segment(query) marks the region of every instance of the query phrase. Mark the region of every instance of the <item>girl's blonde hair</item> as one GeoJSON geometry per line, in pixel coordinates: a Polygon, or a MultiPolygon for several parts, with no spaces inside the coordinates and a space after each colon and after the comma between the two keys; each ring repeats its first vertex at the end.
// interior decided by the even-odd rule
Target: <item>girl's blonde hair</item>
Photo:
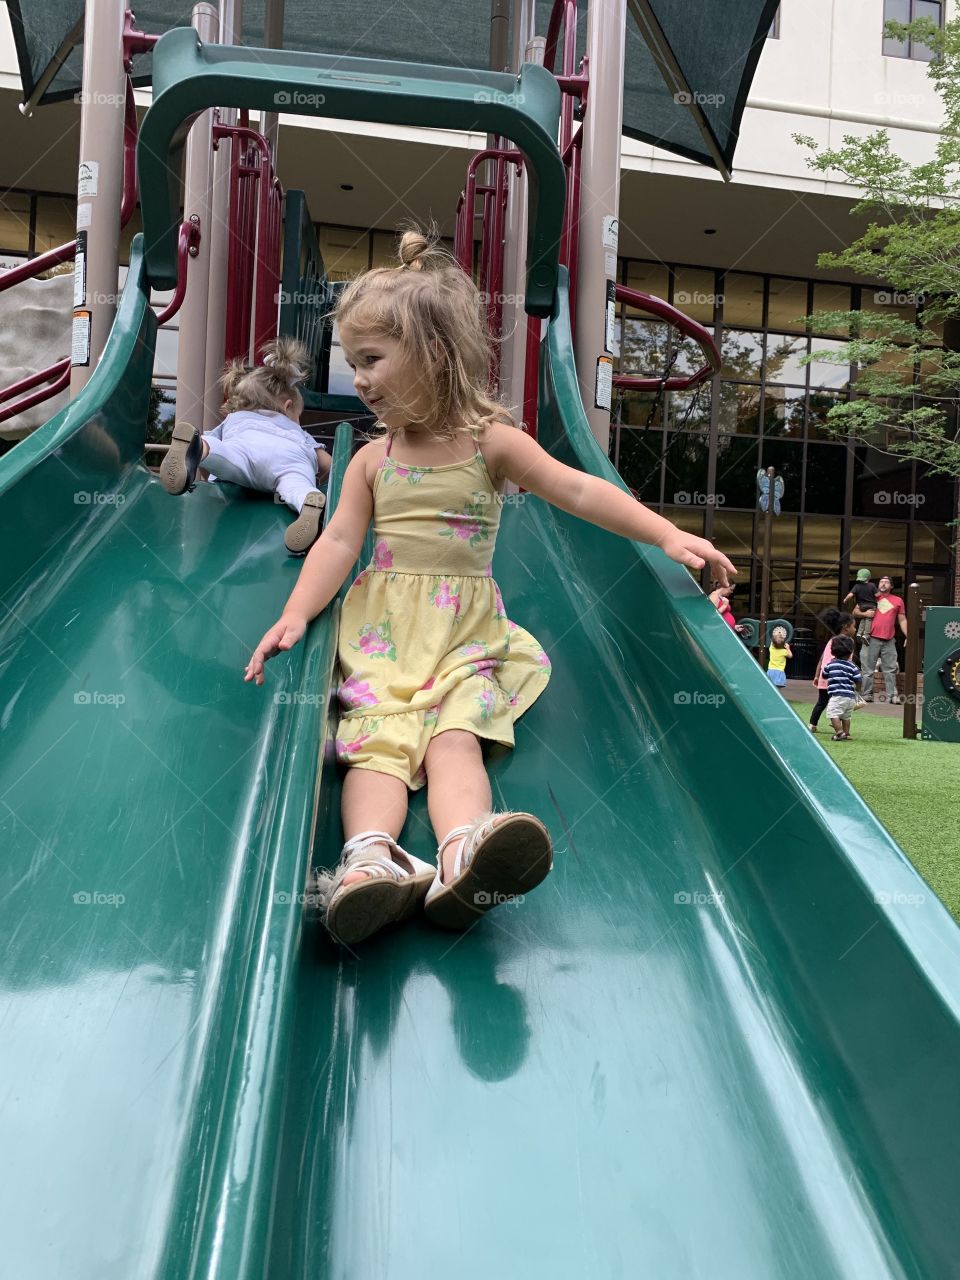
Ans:
{"type": "Polygon", "coordinates": [[[772,643],[778,647],[784,647],[787,639],[787,633],[785,627],[778,626],[773,629],[772,636],[772,643]]]}
{"type": "Polygon", "coordinates": [[[294,415],[299,418],[304,406],[303,398],[297,386],[310,373],[310,357],[304,345],[293,338],[277,338],[260,348],[264,364],[252,367],[239,360],[229,362],[221,378],[224,397],[224,408],[227,413],[243,410],[263,410],[283,413],[286,402],[293,400],[294,415]]]}
{"type": "MultiPolygon", "coordinates": [[[[346,325],[364,334],[391,338],[399,342],[401,358],[412,363],[427,390],[428,407],[424,416],[414,420],[431,427],[436,434],[450,439],[460,432],[474,433],[495,422],[517,425],[511,413],[493,398],[490,383],[490,362],[493,340],[487,327],[484,303],[473,282],[441,242],[435,226],[427,232],[408,230],[401,235],[398,249],[399,267],[372,269],[353,280],[341,294],[334,315],[341,328],[346,325]]],[[[394,429],[382,424],[389,435],[394,429]]]]}

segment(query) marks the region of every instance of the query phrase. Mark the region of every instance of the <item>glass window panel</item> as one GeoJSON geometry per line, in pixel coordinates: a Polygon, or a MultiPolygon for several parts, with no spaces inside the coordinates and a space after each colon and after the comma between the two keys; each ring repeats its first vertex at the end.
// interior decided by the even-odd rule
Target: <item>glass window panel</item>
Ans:
{"type": "MultiPolygon", "coordinates": [[[[851,290],[849,286],[837,284],[817,282],[814,286],[814,312],[848,312],[852,309],[851,290]]],[[[833,332],[840,336],[848,335],[848,326],[836,326],[833,332]]]]}
{"type": "Polygon", "coordinates": [[[765,390],[763,416],[763,431],[766,436],[778,436],[799,440],[803,439],[805,403],[805,394],[802,390],[768,385],[765,390]]]}
{"type": "Polygon", "coordinates": [[[841,439],[845,439],[845,436],[837,436],[834,428],[828,424],[828,415],[831,409],[845,401],[846,397],[829,391],[818,390],[811,392],[808,399],[807,420],[807,438],[827,441],[841,439]]]}
{"type": "MultiPolygon", "coordinates": [[[[883,22],[895,21],[906,24],[910,21],[910,0],[884,0],[883,11],[883,22]]],[[[908,41],[891,38],[884,35],[882,42],[882,51],[884,56],[909,57],[909,46],[908,41]]]]}
{"type": "Polygon", "coordinates": [[[808,444],[804,488],[804,510],[812,513],[842,515],[844,508],[847,456],[847,451],[842,445],[830,444],[808,444]]]}
{"type": "Polygon", "coordinates": [[[704,533],[704,507],[664,505],[663,515],[678,527],[686,532],[702,537],[704,533]]]}
{"type": "Polygon", "coordinates": [[[373,231],[372,236],[372,267],[396,267],[398,263],[397,255],[398,241],[397,235],[393,232],[373,231]]]}
{"type": "Polygon", "coordinates": [[[934,334],[937,341],[943,342],[944,332],[944,319],[941,317],[936,318],[931,314],[924,314],[922,309],[919,317],[920,321],[926,330],[930,331],[934,334]]]}
{"type": "Polygon", "coordinates": [[[796,280],[774,277],[770,279],[769,290],[768,315],[767,325],[768,329],[783,330],[794,333],[805,333],[807,328],[805,320],[807,313],[807,282],[803,280],[796,280]]]}
{"type": "Polygon", "coordinates": [[[912,574],[912,580],[917,582],[921,601],[927,605],[953,605],[952,583],[947,573],[936,574],[912,574]]]}
{"type": "Polygon", "coordinates": [[[715,493],[723,498],[722,507],[754,509],[757,499],[756,474],[758,467],[758,441],[741,437],[723,436],[718,439],[715,493]]]}
{"type": "Polygon", "coordinates": [[[0,196],[0,250],[24,254],[28,252],[29,244],[30,195],[8,192],[0,196]]]}
{"type": "Polygon", "coordinates": [[[627,285],[631,288],[667,300],[669,296],[669,271],[667,265],[630,260],[627,264],[627,285]]]}
{"type": "Polygon", "coordinates": [[[623,480],[640,500],[659,507],[661,483],[660,477],[663,437],[661,432],[648,432],[619,428],[618,471],[623,480]]]}
{"type": "Polygon", "coordinates": [[[905,520],[909,518],[910,504],[899,499],[896,495],[912,493],[913,487],[912,468],[910,460],[883,452],[868,446],[859,445],[854,448],[854,470],[852,511],[855,516],[878,516],[905,520]]]}
{"type": "Polygon", "coordinates": [[[617,401],[614,402],[614,419],[618,418],[623,424],[643,428],[661,428],[664,403],[663,398],[655,393],[627,392],[622,394],[619,415],[617,411],[617,401]]]}
{"type": "Polygon", "coordinates": [[[37,224],[35,248],[38,255],[73,240],[76,235],[76,200],[57,197],[39,196],[37,202],[37,224]]]}
{"type": "Polygon", "coordinates": [[[957,500],[957,481],[943,475],[931,474],[926,466],[918,463],[916,486],[916,516],[921,517],[928,522],[945,522],[954,519],[957,500]]]}
{"type": "MultiPolygon", "coordinates": [[[[798,607],[797,612],[799,625],[818,631],[817,622],[819,613],[829,606],[837,607],[842,594],[837,563],[827,565],[807,562],[806,557],[800,567],[798,607]]],[[[826,630],[822,628],[822,637],[826,639],[826,630]]],[[[836,540],[839,548],[839,529],[836,540]]]]}
{"type": "MultiPolygon", "coordinates": [[[[671,340],[672,344],[671,353],[677,353],[672,368],[672,373],[676,375],[689,375],[701,369],[707,362],[702,348],[694,339],[681,337],[678,332],[674,330],[671,340]]],[[[703,326],[712,334],[712,326],[703,326]]]]}
{"type": "Polygon", "coordinates": [[[763,276],[729,271],[723,278],[723,314],[724,324],[757,328],[763,327],[763,289],[764,281],[763,276]]]}
{"type": "Polygon", "coordinates": [[[913,563],[949,565],[952,543],[954,539],[954,532],[948,525],[932,524],[922,520],[915,520],[913,528],[913,563]]]}
{"type": "Polygon", "coordinates": [[[732,383],[721,383],[719,431],[723,434],[759,435],[760,386],[732,383]]]}
{"type": "MultiPolygon", "coordinates": [[[[942,26],[941,15],[941,4],[934,0],[914,0],[914,19],[929,18],[938,28],[942,26]]],[[[928,45],[912,39],[910,45],[910,55],[912,59],[930,62],[934,59],[934,52],[928,45]]]]}
{"type": "Polygon", "coordinates": [[[321,255],[328,278],[335,281],[351,279],[368,269],[370,244],[368,232],[348,228],[330,227],[318,227],[317,232],[321,255]]]}
{"type": "MultiPolygon", "coordinates": [[[[803,543],[802,556],[805,562],[817,562],[821,564],[834,565],[839,562],[842,525],[841,517],[812,515],[805,515],[802,528],[803,543]]],[[[829,603],[836,603],[835,599],[829,603]]]]}
{"type": "Polygon", "coordinates": [[[714,320],[714,306],[716,295],[716,283],[715,272],[711,269],[705,269],[682,267],[675,270],[673,305],[686,315],[704,325],[712,325],[714,320]]]}
{"type": "Polygon", "coordinates": [[[628,311],[623,322],[619,373],[638,376],[662,376],[667,364],[668,355],[669,327],[665,322],[635,318],[637,313],[628,311]]]}
{"type": "Polygon", "coordinates": [[[721,377],[739,381],[760,382],[764,351],[764,337],[762,333],[735,329],[725,330],[722,339],[722,364],[721,377]]]}
{"type": "Polygon", "coordinates": [[[742,572],[754,550],[754,513],[729,511],[723,506],[718,506],[715,513],[713,538],[714,544],[733,560],[735,564],[742,572]]]}
{"type": "MultiPolygon", "coordinates": [[[[810,387],[839,389],[846,388],[850,380],[850,366],[848,362],[836,363],[821,359],[813,359],[809,366],[810,387]]],[[[811,344],[811,353],[815,355],[819,352],[839,352],[845,345],[842,340],[831,340],[815,337],[811,344]]]]}
{"type": "Polygon", "coordinates": [[[710,426],[711,408],[711,390],[708,382],[688,391],[667,393],[667,403],[668,425],[675,430],[708,431],[710,426]]]}
{"type": "MultiPolygon", "coordinates": [[[[771,531],[771,551],[773,559],[788,560],[795,564],[797,552],[797,537],[798,517],[783,512],[779,517],[774,515],[771,531]]],[[[761,511],[758,518],[757,532],[758,544],[757,551],[762,553],[765,534],[765,516],[761,511]]],[[[790,575],[791,585],[793,580],[793,571],[791,566],[790,575]]]]}
{"type": "Polygon", "coordinates": [[[807,354],[810,341],[805,337],[783,337],[774,334],[768,335],[766,361],[766,381],[781,384],[805,385],[807,375],[805,366],[801,362],[801,358],[807,354]]]}
{"type": "MultiPolygon", "coordinates": [[[[905,322],[913,322],[916,318],[916,303],[912,295],[882,286],[875,288],[864,286],[861,291],[861,301],[860,308],[862,312],[898,316],[905,322]]],[[[876,330],[871,329],[868,323],[864,323],[864,336],[875,336],[876,330]]]]}
{"type": "Polygon", "coordinates": [[[793,442],[788,440],[764,438],[761,445],[761,455],[759,467],[765,469],[771,465],[776,468],[777,476],[783,479],[785,491],[781,503],[783,511],[798,511],[801,507],[803,446],[801,442],[793,442]]]}
{"type": "Polygon", "coordinates": [[[771,616],[776,617],[786,617],[792,620],[796,611],[796,561],[794,555],[790,563],[771,563],[770,586],[770,596],[771,616]]]}
{"type": "Polygon", "coordinates": [[[709,451],[709,439],[708,435],[679,432],[668,436],[664,488],[664,501],[674,504],[705,507],[714,497],[707,492],[707,467],[709,451]]]}
{"type": "Polygon", "coordinates": [[[156,340],[156,351],[154,365],[154,376],[159,377],[165,376],[172,377],[176,376],[179,333],[177,328],[162,327],[157,331],[156,340]]]}
{"type": "Polygon", "coordinates": [[[895,522],[884,522],[868,519],[854,519],[851,523],[851,535],[849,553],[851,561],[872,568],[874,582],[884,575],[899,576],[902,580],[906,551],[906,525],[895,522]]]}

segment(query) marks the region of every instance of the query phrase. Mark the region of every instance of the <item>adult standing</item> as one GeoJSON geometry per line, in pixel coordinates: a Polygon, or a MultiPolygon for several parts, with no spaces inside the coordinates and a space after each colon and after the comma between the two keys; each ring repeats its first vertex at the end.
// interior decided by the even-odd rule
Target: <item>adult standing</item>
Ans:
{"type": "Polygon", "coordinates": [[[891,577],[883,576],[877,584],[877,607],[872,622],[871,635],[862,647],[860,656],[863,678],[862,693],[865,701],[872,702],[876,665],[880,661],[888,702],[899,703],[903,700],[897,693],[896,680],[898,665],[895,636],[898,624],[903,636],[907,636],[906,610],[903,600],[893,593],[891,577]]]}

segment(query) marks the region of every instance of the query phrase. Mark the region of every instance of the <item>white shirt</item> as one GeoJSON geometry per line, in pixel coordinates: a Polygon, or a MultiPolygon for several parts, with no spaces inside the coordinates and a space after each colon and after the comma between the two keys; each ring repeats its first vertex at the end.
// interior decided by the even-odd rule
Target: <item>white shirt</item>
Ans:
{"type": "Polygon", "coordinates": [[[300,447],[316,464],[316,450],[323,447],[295,421],[280,412],[261,410],[240,410],[228,414],[220,424],[209,433],[222,440],[235,439],[254,433],[260,436],[267,435],[300,447]]]}

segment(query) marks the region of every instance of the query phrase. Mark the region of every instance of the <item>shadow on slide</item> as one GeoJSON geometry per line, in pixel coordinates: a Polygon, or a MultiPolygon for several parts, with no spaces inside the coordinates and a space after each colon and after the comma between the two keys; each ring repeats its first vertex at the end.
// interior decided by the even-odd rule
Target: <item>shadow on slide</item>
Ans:
{"type": "MultiPolygon", "coordinates": [[[[304,645],[270,664],[263,689],[241,682],[249,650],[283,604],[300,566],[282,553],[283,513],[266,500],[214,485],[174,501],[139,464],[154,339],[137,249],[106,356],[81,397],[0,463],[5,558],[0,581],[0,835],[3,851],[3,1240],[10,1275],[81,1280],[184,1277],[477,1278],[649,1277],[653,1280],[878,1280],[951,1275],[958,1247],[958,934],[951,919],[692,582],[662,555],[587,526],[531,498],[506,508],[495,570],[510,611],[543,642],[555,665],[549,689],[517,726],[517,749],[490,758],[496,804],[539,812],[558,846],[554,874],[523,905],[499,909],[463,937],[412,926],[340,953],[304,917],[301,900],[310,858],[331,863],[339,851],[339,776],[328,755],[337,605],[313,623],[304,645]]],[[[541,441],[563,460],[617,480],[582,419],[562,288],[543,355],[541,441]]],[[[415,854],[433,855],[421,792],[402,840],[415,854]]],[[[331,501],[350,450],[340,429],[331,501]]]]}

